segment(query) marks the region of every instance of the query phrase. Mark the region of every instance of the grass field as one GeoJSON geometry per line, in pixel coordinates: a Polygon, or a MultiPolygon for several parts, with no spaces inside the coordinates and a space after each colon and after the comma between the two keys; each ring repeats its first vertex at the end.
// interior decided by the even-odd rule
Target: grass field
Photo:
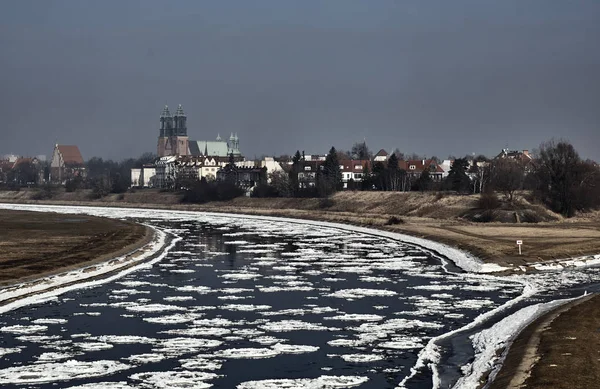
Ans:
{"type": "Polygon", "coordinates": [[[10,284],[82,266],[86,264],[109,259],[130,250],[150,235],[146,227],[133,223],[91,216],[2,210],[0,214],[0,284],[10,284]]]}

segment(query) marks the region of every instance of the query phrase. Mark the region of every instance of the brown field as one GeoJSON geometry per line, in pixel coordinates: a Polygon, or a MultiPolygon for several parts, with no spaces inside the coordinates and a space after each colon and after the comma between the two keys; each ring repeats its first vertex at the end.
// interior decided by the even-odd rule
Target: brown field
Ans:
{"type": "Polygon", "coordinates": [[[109,259],[130,251],[149,240],[152,234],[146,227],[133,223],[91,216],[0,210],[0,285],[15,283],[109,259]]]}

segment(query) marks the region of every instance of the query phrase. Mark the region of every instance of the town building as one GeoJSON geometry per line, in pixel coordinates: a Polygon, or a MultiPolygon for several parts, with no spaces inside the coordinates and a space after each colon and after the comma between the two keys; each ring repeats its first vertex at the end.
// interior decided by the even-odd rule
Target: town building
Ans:
{"type": "Polygon", "coordinates": [[[342,176],[343,189],[352,189],[352,183],[358,183],[362,182],[365,170],[371,169],[371,160],[340,160],[340,169],[342,176]]]}
{"type": "Polygon", "coordinates": [[[160,125],[157,146],[157,153],[158,157],[178,156],[191,156],[198,157],[202,156],[221,157],[227,157],[233,154],[236,158],[241,156],[238,135],[232,133],[228,141],[223,140],[218,134],[215,141],[201,140],[199,141],[189,140],[187,125],[187,116],[184,112],[181,103],[177,109],[175,114],[171,115],[168,106],[165,106],[160,116],[160,125]]]}
{"type": "Polygon", "coordinates": [[[530,163],[533,159],[531,155],[528,150],[524,150],[520,151],[516,150],[503,149],[494,159],[510,159],[519,161],[526,164],[530,163]]]}
{"type": "Polygon", "coordinates": [[[50,182],[61,184],[63,184],[68,180],[73,179],[77,177],[84,178],[86,177],[86,171],[83,158],[78,147],[75,145],[62,145],[56,144],[53,153],[52,159],[50,165],[50,182]]]}
{"type": "Polygon", "coordinates": [[[380,150],[380,151],[376,153],[373,159],[376,162],[384,162],[388,160],[389,156],[389,154],[383,149],[380,150]]]}
{"type": "Polygon", "coordinates": [[[187,129],[187,118],[180,104],[174,116],[171,115],[168,107],[166,104],[160,117],[160,126],[157,149],[157,153],[158,157],[188,155],[189,153],[187,129]]]}
{"type": "Polygon", "coordinates": [[[417,179],[421,176],[424,171],[428,171],[430,178],[435,182],[442,182],[445,172],[443,168],[436,161],[432,159],[422,159],[420,160],[399,160],[399,169],[405,170],[408,178],[412,179],[417,179]]]}

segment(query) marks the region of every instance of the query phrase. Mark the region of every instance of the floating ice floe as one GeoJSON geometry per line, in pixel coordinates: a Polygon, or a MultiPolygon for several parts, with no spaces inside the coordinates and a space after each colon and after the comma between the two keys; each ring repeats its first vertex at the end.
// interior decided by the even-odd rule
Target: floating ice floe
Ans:
{"type": "Polygon", "coordinates": [[[197,356],[192,358],[179,360],[182,367],[187,370],[192,370],[215,371],[221,369],[223,360],[206,358],[204,357],[197,356]]]}
{"type": "Polygon", "coordinates": [[[0,328],[0,332],[10,333],[15,334],[31,334],[46,331],[49,327],[45,325],[31,325],[27,326],[23,325],[13,325],[11,326],[5,326],[0,328]]]}
{"type": "Polygon", "coordinates": [[[55,318],[41,318],[32,321],[33,324],[64,324],[68,322],[68,320],[67,319],[55,318]]]}
{"type": "Polygon", "coordinates": [[[384,348],[401,350],[410,349],[418,349],[423,347],[422,339],[418,337],[395,337],[389,341],[380,343],[378,346],[384,348]]]}
{"type": "Polygon", "coordinates": [[[184,301],[188,301],[195,300],[195,298],[191,296],[166,296],[168,297],[164,297],[163,300],[170,302],[184,301]]]}
{"type": "Polygon", "coordinates": [[[171,371],[167,372],[151,372],[139,373],[131,375],[130,378],[135,381],[139,381],[143,388],[162,389],[176,388],[197,389],[203,389],[212,387],[212,385],[204,382],[212,380],[218,377],[218,375],[214,373],[191,371],[171,371]]]}
{"type": "Polygon", "coordinates": [[[157,312],[178,311],[185,311],[187,308],[175,305],[160,304],[156,304],[136,305],[126,306],[125,309],[129,311],[136,312],[157,312]]]}
{"type": "Polygon", "coordinates": [[[21,348],[15,347],[11,348],[0,348],[0,358],[6,355],[15,353],[19,353],[21,352],[21,348]]]}
{"type": "Polygon", "coordinates": [[[151,344],[156,343],[157,339],[142,336],[128,335],[103,335],[95,337],[89,339],[100,341],[101,342],[119,344],[151,344]]]}
{"type": "Polygon", "coordinates": [[[384,359],[383,356],[375,354],[343,354],[338,356],[344,360],[344,361],[352,363],[367,363],[379,361],[384,359]]]}
{"type": "Polygon", "coordinates": [[[329,317],[323,318],[326,320],[349,321],[381,321],[386,317],[382,316],[373,314],[345,314],[329,317]]]}
{"type": "Polygon", "coordinates": [[[273,349],[265,348],[228,348],[230,349],[219,350],[214,353],[219,357],[233,359],[258,359],[271,358],[276,356],[281,353],[273,349]]]}
{"type": "Polygon", "coordinates": [[[227,328],[213,327],[188,327],[190,328],[174,329],[163,331],[158,332],[162,334],[167,334],[183,336],[194,336],[192,337],[201,336],[215,336],[217,337],[231,334],[231,330],[227,328]]]}
{"type": "Polygon", "coordinates": [[[271,306],[269,305],[263,305],[241,304],[229,304],[221,307],[221,308],[225,310],[236,311],[244,311],[246,312],[262,310],[267,310],[271,308],[271,306]]]}
{"type": "Polygon", "coordinates": [[[280,379],[275,379],[255,381],[249,381],[242,383],[237,386],[237,389],[315,389],[351,388],[359,386],[368,381],[368,377],[344,376],[322,376],[318,378],[280,379]]]}
{"type": "Polygon", "coordinates": [[[65,389],[136,389],[136,387],[131,386],[127,384],[127,383],[123,381],[117,382],[105,382],[85,384],[75,386],[71,386],[65,389]]]}
{"type": "Polygon", "coordinates": [[[101,342],[83,342],[81,343],[75,343],[74,346],[86,352],[99,351],[113,348],[114,346],[112,344],[101,342]]]}
{"type": "Polygon", "coordinates": [[[215,348],[221,345],[223,342],[219,340],[192,338],[176,338],[162,339],[157,343],[151,351],[171,356],[176,356],[196,352],[205,349],[215,348]]]}
{"type": "Polygon", "coordinates": [[[72,358],[74,355],[71,353],[49,352],[48,352],[40,354],[37,358],[37,362],[40,363],[52,362],[64,360],[72,358]]]}
{"type": "Polygon", "coordinates": [[[304,322],[297,320],[281,320],[283,321],[271,322],[267,323],[260,326],[260,328],[266,331],[275,332],[307,331],[325,331],[331,329],[319,323],[304,322]]]}
{"type": "Polygon", "coordinates": [[[165,356],[161,354],[153,353],[146,353],[144,354],[139,354],[130,356],[124,359],[130,361],[128,362],[136,364],[138,365],[150,363],[156,363],[161,361],[165,359],[165,356]]]}
{"type": "Polygon", "coordinates": [[[0,384],[38,384],[52,382],[103,376],[109,375],[117,372],[130,369],[131,365],[115,361],[103,360],[89,362],[71,360],[64,362],[16,366],[0,370],[0,384]]]}
{"type": "Polygon", "coordinates": [[[320,348],[316,346],[304,345],[294,345],[278,343],[271,346],[271,348],[279,353],[284,354],[300,354],[314,352],[320,348]]]}
{"type": "Polygon", "coordinates": [[[153,317],[147,317],[143,318],[143,320],[150,323],[168,325],[180,324],[194,321],[194,320],[204,315],[201,313],[179,313],[165,316],[153,317]]]}
{"type": "Polygon", "coordinates": [[[354,289],[343,289],[327,295],[329,297],[344,298],[348,298],[355,299],[367,297],[386,296],[393,296],[398,294],[396,292],[384,289],[375,289],[358,288],[354,289]]]}

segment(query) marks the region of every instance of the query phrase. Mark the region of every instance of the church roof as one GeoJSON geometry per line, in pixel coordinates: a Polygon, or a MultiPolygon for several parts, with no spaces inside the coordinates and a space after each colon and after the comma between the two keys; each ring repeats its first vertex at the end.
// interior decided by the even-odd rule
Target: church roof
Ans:
{"type": "Polygon", "coordinates": [[[61,155],[62,159],[65,164],[83,164],[84,161],[80,152],[77,145],[55,145],[61,155]]]}
{"type": "Polygon", "coordinates": [[[191,155],[197,156],[201,155],[205,156],[226,157],[228,156],[228,147],[226,141],[189,141],[189,148],[191,155]]]}

